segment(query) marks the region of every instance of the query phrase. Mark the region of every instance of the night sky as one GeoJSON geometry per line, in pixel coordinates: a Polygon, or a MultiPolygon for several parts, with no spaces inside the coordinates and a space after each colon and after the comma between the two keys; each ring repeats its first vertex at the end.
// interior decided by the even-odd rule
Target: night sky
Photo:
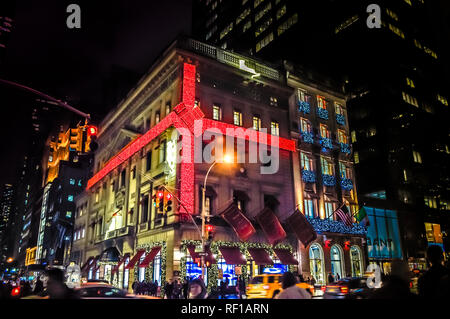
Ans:
{"type": "MultiPolygon", "coordinates": [[[[191,33],[191,0],[139,1],[69,0],[47,0],[43,1],[15,1],[13,29],[7,47],[4,64],[0,66],[0,77],[32,87],[54,97],[65,100],[70,104],[91,115],[94,121],[98,122],[115,103],[123,98],[127,92],[147,70],[155,59],[178,35],[191,33]],[[80,4],[81,10],[81,29],[68,29],[66,25],[67,16],[66,7],[72,3],[80,4]]],[[[29,120],[36,96],[0,84],[0,100],[2,124],[0,128],[2,136],[1,140],[0,183],[15,183],[18,165],[25,154],[25,137],[30,127],[29,120]]],[[[57,128],[61,123],[61,112],[55,109],[54,124],[57,128]]]]}

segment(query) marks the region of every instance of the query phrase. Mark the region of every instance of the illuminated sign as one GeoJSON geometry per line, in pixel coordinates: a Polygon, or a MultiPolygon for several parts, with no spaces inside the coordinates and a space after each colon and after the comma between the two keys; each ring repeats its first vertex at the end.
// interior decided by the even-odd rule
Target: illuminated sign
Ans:
{"type": "Polygon", "coordinates": [[[364,206],[368,216],[370,224],[367,233],[367,240],[368,254],[369,258],[382,259],[401,259],[402,255],[398,223],[397,215],[396,211],[368,207],[364,206]]]}
{"type": "Polygon", "coordinates": [[[253,69],[245,65],[245,60],[240,59],[239,62],[239,67],[240,69],[248,72],[253,74],[252,77],[253,78],[261,75],[258,73],[253,69]]]}

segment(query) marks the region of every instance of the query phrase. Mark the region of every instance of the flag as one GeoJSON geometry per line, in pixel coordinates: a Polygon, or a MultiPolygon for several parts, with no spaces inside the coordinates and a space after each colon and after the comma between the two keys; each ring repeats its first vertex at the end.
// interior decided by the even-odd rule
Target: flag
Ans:
{"type": "Polygon", "coordinates": [[[256,233],[256,231],[252,223],[248,220],[235,203],[231,203],[223,212],[219,214],[233,229],[239,238],[243,241],[247,241],[252,235],[256,233]]]}
{"type": "Polygon", "coordinates": [[[356,220],[361,224],[364,226],[368,227],[370,224],[368,216],[364,208],[365,207],[361,207],[361,208],[355,216],[356,220]]]}
{"type": "Polygon", "coordinates": [[[286,233],[280,223],[274,212],[270,208],[266,207],[260,213],[256,218],[264,233],[268,240],[271,245],[274,245],[286,237],[286,233]]]}
{"type": "Polygon", "coordinates": [[[287,218],[287,222],[290,226],[297,237],[304,245],[305,247],[317,238],[317,234],[313,227],[302,213],[297,209],[291,216],[287,218]]]}
{"type": "Polygon", "coordinates": [[[338,215],[341,220],[348,226],[351,227],[353,223],[352,221],[352,217],[351,217],[347,208],[344,203],[342,206],[337,209],[334,213],[338,215]]]}

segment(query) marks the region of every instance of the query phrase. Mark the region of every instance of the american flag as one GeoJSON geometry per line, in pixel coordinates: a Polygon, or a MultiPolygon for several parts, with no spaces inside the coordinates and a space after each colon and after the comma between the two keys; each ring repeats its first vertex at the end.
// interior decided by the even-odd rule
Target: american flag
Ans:
{"type": "Polygon", "coordinates": [[[339,217],[347,226],[351,227],[353,223],[352,219],[346,206],[343,204],[342,206],[338,208],[335,212],[339,217]]]}

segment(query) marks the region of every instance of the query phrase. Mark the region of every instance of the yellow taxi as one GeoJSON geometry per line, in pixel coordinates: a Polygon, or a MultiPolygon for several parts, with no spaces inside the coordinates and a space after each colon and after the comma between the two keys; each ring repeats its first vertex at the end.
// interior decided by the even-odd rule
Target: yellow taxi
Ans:
{"type": "MultiPolygon", "coordinates": [[[[248,285],[247,290],[247,299],[266,298],[274,298],[278,293],[282,291],[282,274],[263,274],[253,277],[248,285]]],[[[314,286],[309,284],[305,282],[295,284],[299,287],[310,291],[309,292],[314,296],[314,286]]]]}

